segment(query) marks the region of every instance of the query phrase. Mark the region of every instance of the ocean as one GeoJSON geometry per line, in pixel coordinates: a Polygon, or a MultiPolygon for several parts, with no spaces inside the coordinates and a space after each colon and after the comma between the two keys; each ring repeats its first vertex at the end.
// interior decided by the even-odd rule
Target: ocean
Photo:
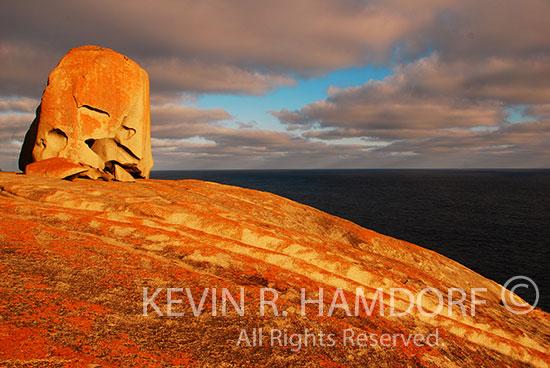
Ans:
{"type": "MultiPolygon", "coordinates": [[[[200,171],[152,171],[151,178],[172,180],[198,179],[265,191],[282,196],[349,220],[369,229],[428,248],[446,256],[501,284],[517,274],[531,278],[539,287],[540,299],[537,306],[550,313],[550,170],[536,170],[246,170],[200,171]]],[[[532,304],[536,296],[533,288],[516,289],[518,294],[532,304]]]]}

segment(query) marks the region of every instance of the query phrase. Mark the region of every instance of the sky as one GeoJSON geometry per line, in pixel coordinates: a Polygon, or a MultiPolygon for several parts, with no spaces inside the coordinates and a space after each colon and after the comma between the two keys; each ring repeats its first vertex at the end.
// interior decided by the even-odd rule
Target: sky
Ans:
{"type": "Polygon", "coordinates": [[[367,168],[550,168],[550,6],[549,0],[390,0],[386,1],[334,0],[272,0],[132,1],[2,0],[0,7],[0,169],[15,171],[23,137],[33,119],[50,71],[71,48],[89,44],[110,48],[131,58],[149,73],[151,88],[152,147],[156,170],[367,168]]]}

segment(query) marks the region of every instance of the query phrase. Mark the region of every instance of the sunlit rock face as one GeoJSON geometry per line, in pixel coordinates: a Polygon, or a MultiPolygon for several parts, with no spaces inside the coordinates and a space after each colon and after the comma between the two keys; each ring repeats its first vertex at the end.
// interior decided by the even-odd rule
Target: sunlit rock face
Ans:
{"type": "Polygon", "coordinates": [[[24,171],[29,163],[57,157],[66,159],[89,169],[79,176],[127,181],[135,178],[148,178],[153,164],[150,142],[149,82],[147,73],[134,62],[125,56],[106,48],[94,46],[83,46],[70,50],[51,73],[34,121],[25,138],[19,162],[20,169],[24,171]]]}
{"type": "MultiPolygon", "coordinates": [[[[367,229],[315,209],[269,193],[195,180],[168,181],[142,180],[132,184],[76,179],[72,182],[37,176],[0,172],[0,360],[8,367],[61,367],[117,367],[375,367],[410,368],[550,367],[550,315],[538,309],[525,314],[513,314],[501,303],[502,286],[435,252],[367,229]],[[416,306],[402,316],[392,316],[388,291],[394,288],[406,289],[418,297],[426,287],[441,290],[446,296],[440,301],[430,291],[419,302],[429,312],[437,311],[437,304],[445,305],[441,312],[427,317],[416,306]],[[411,334],[434,334],[437,330],[439,338],[434,346],[419,346],[401,339],[393,346],[359,345],[359,334],[400,334],[404,339],[411,334]],[[334,334],[335,345],[313,345],[312,338],[297,351],[295,346],[270,342],[270,334],[276,330],[304,336],[305,329],[314,334],[334,334]],[[244,290],[244,312],[240,316],[230,303],[224,316],[221,289],[226,287],[239,302],[239,290],[244,290]],[[264,315],[260,312],[261,288],[276,289],[278,314],[267,304],[264,315]],[[251,340],[260,327],[264,332],[264,346],[236,345],[244,328],[251,340]],[[317,304],[306,305],[307,315],[301,315],[301,288],[307,291],[307,299],[317,299],[319,288],[324,288],[322,314],[317,304]],[[370,315],[362,303],[356,304],[357,287],[364,291],[366,301],[371,307],[378,288],[385,290],[383,300],[375,304],[370,315]],[[143,314],[144,287],[150,295],[162,288],[155,299],[162,316],[149,307],[147,316],[143,314]],[[453,288],[465,290],[467,294],[454,293],[454,301],[462,299],[466,314],[456,304],[449,315],[447,291],[453,288]],[[169,317],[167,288],[182,288],[169,298],[178,300],[172,311],[183,315],[169,317]],[[358,345],[343,342],[343,335],[352,330],[358,345]],[[479,288],[476,299],[485,301],[473,310],[472,288],[479,288]],[[331,313],[334,303],[349,306],[351,316],[340,306],[331,313]],[[204,305],[198,316],[192,308],[204,305]],[[344,293],[334,300],[338,287],[344,293]],[[194,305],[186,292],[189,288],[194,305]]],[[[401,314],[410,300],[400,291],[396,308],[401,314]]],[[[61,159],[54,159],[59,169],[71,173],[73,168],[61,159]]],[[[266,291],[266,300],[272,300],[273,292],[266,291]]]]}

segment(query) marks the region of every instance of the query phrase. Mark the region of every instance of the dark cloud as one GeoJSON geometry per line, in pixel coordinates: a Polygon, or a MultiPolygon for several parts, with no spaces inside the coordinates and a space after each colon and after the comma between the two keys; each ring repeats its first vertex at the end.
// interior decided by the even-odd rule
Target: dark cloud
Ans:
{"type": "Polygon", "coordinates": [[[330,87],[327,99],[313,102],[297,110],[291,111],[284,109],[270,112],[294,131],[298,128],[305,138],[331,140],[354,137],[379,140],[388,144],[371,151],[371,158],[377,157],[377,163],[388,161],[379,155],[398,157],[405,166],[430,167],[458,166],[487,167],[540,166],[547,167],[549,161],[550,127],[547,122],[550,115],[550,56],[542,56],[520,59],[493,57],[485,59],[448,61],[437,52],[413,62],[396,66],[394,74],[381,81],[371,81],[361,86],[342,89],[330,87]],[[525,105],[524,116],[531,116],[538,120],[510,124],[510,109],[525,105]]]}
{"type": "Polygon", "coordinates": [[[387,79],[388,84],[397,85],[403,90],[421,97],[435,97],[442,96],[467,98],[471,100],[485,99],[490,100],[497,100],[507,104],[532,104],[547,103],[550,99],[550,55],[522,55],[518,57],[506,57],[492,56],[487,58],[472,60],[461,58],[450,60],[444,59],[438,51],[413,63],[397,66],[395,75],[387,79]]]}
{"type": "MultiPolygon", "coordinates": [[[[410,85],[410,76],[416,77],[413,65],[397,72],[383,81],[372,81],[358,87],[352,87],[341,90],[333,88],[328,91],[329,97],[325,100],[313,102],[296,111],[281,110],[270,112],[282,122],[293,126],[302,125],[306,129],[316,126],[323,128],[335,128],[330,132],[313,132],[317,137],[340,138],[333,133],[338,132],[344,137],[363,136],[392,139],[399,139],[420,134],[441,134],[441,130],[452,130],[484,126],[495,126],[500,124],[505,116],[503,103],[493,99],[472,99],[458,93],[445,93],[417,84],[410,85]]],[[[428,80],[425,85],[431,85],[428,80]]]]}
{"type": "Polygon", "coordinates": [[[527,110],[526,108],[525,114],[528,115],[534,116],[547,121],[550,121],[550,104],[542,104],[538,105],[531,105],[527,110]]]}
{"type": "Polygon", "coordinates": [[[0,38],[0,96],[28,96],[34,98],[40,98],[43,91],[47,83],[48,75],[57,64],[63,55],[27,44],[13,42],[12,40],[6,40],[5,36],[0,38]]]}
{"type": "Polygon", "coordinates": [[[484,59],[496,56],[520,60],[526,57],[537,55],[547,55],[550,48],[550,38],[545,36],[550,33],[550,23],[547,19],[550,15],[550,2],[543,0],[509,1],[493,1],[459,0],[443,2],[434,2],[433,7],[438,8],[436,22],[425,28],[428,33],[421,37],[435,49],[439,50],[447,60],[466,59],[484,59]]]}
{"type": "Polygon", "coordinates": [[[19,41],[37,44],[37,33],[41,34],[40,40],[50,48],[65,50],[81,43],[97,43],[129,53],[138,58],[174,56],[184,58],[189,56],[259,67],[269,66],[291,70],[331,69],[355,64],[363,58],[367,50],[388,54],[394,41],[410,30],[419,22],[401,12],[392,12],[380,4],[357,1],[306,0],[298,2],[289,0],[266,1],[236,0],[229,3],[223,0],[201,1],[179,1],[161,0],[153,3],[143,0],[135,0],[131,4],[101,0],[83,3],[66,0],[53,0],[47,3],[37,2],[33,3],[10,0],[4,0],[2,4],[3,21],[0,30],[4,33],[9,32],[19,41]]]}
{"type": "Polygon", "coordinates": [[[283,110],[270,112],[281,121],[291,126],[301,125],[308,129],[314,124],[324,127],[334,127],[347,136],[368,135],[378,137],[404,136],[400,132],[424,130],[429,134],[429,129],[447,129],[483,126],[493,126],[501,124],[506,119],[505,108],[528,103],[533,106],[529,109],[536,114],[539,108],[535,105],[550,101],[550,56],[519,60],[493,58],[474,62],[458,61],[445,63],[436,53],[409,64],[396,67],[394,74],[381,81],[368,82],[362,86],[343,89],[331,88],[327,99],[311,103],[296,111],[283,110]]]}
{"type": "Polygon", "coordinates": [[[153,92],[181,90],[185,91],[260,94],[277,87],[294,84],[293,74],[312,75],[354,65],[361,65],[372,57],[382,60],[378,55],[389,55],[393,44],[403,33],[413,27],[408,17],[387,13],[375,5],[367,5],[359,1],[308,0],[299,2],[288,0],[258,2],[253,0],[221,1],[179,1],[163,0],[152,3],[144,0],[135,0],[131,4],[101,0],[90,2],[76,2],[68,0],[53,0],[47,3],[6,0],[0,4],[0,32],[5,53],[1,57],[23,73],[32,64],[34,76],[8,74],[14,79],[3,79],[0,96],[12,93],[39,96],[45,76],[69,49],[84,44],[95,44],[112,48],[128,56],[150,69],[153,92]]]}
{"type": "Polygon", "coordinates": [[[198,93],[222,93],[237,94],[260,95],[280,87],[293,86],[297,83],[294,79],[283,74],[266,72],[262,73],[233,65],[206,63],[195,61],[172,59],[145,60],[142,65],[149,73],[152,89],[164,93],[170,92],[187,91],[198,93]]]}

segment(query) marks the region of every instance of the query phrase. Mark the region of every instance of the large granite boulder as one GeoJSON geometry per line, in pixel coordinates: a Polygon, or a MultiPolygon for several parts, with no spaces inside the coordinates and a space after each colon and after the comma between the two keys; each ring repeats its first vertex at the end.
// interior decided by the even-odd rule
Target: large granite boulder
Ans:
{"type": "Polygon", "coordinates": [[[114,179],[126,181],[136,178],[148,178],[153,164],[150,140],[149,82],[147,73],[129,58],[112,50],[95,46],[83,46],[70,50],[49,75],[48,82],[35,118],[25,138],[19,161],[20,170],[25,171],[28,164],[56,157],[65,159],[88,169],[78,175],[93,178],[114,179]]]}
{"type": "MultiPolygon", "coordinates": [[[[550,367],[550,315],[537,308],[525,314],[513,314],[502,302],[504,287],[435,252],[386,236],[315,209],[269,193],[195,180],[168,181],[144,180],[129,184],[75,179],[72,183],[43,177],[0,172],[0,366],[15,367],[371,367],[413,368],[550,367]],[[389,289],[409,290],[415,297],[428,287],[443,291],[445,298],[440,300],[430,291],[404,315],[392,316],[389,289]],[[419,346],[412,341],[399,339],[395,344],[372,346],[372,339],[359,341],[359,336],[419,336],[437,333],[436,344],[419,346]],[[268,304],[264,315],[260,314],[261,288],[276,290],[278,313],[268,304]],[[317,303],[306,305],[307,315],[301,315],[301,288],[307,292],[307,299],[316,299],[320,288],[324,288],[322,314],[317,303]],[[221,288],[227,288],[238,304],[243,289],[244,313],[240,316],[228,300],[226,315],[221,288]],[[285,336],[302,339],[300,348],[277,339],[271,343],[270,334],[284,331],[285,336]],[[145,288],[149,299],[156,290],[160,290],[155,299],[162,316],[149,305],[144,308],[145,288]],[[368,314],[362,301],[356,314],[357,287],[363,291],[372,313],[368,314]],[[335,346],[320,344],[319,333],[334,334],[335,346]],[[354,333],[356,345],[343,342],[345,331],[354,333]],[[446,296],[455,287],[454,301],[463,300],[464,311],[446,296]],[[244,330],[252,342],[236,345],[244,330]],[[168,315],[168,299],[174,301],[172,312],[184,315],[168,315]],[[255,338],[263,328],[263,347],[255,338]],[[375,298],[378,289],[386,290],[382,299],[375,298]],[[182,288],[168,296],[167,288],[182,288]],[[482,301],[472,314],[472,303],[482,301]],[[480,288],[474,299],[470,290],[480,288]],[[431,317],[419,310],[434,312],[431,317]],[[342,305],[349,305],[350,316],[342,305]],[[437,313],[437,304],[445,306],[437,313]]],[[[402,314],[411,302],[402,291],[398,293],[397,311],[402,314]]],[[[266,300],[273,300],[275,292],[265,291],[266,300]]]]}

